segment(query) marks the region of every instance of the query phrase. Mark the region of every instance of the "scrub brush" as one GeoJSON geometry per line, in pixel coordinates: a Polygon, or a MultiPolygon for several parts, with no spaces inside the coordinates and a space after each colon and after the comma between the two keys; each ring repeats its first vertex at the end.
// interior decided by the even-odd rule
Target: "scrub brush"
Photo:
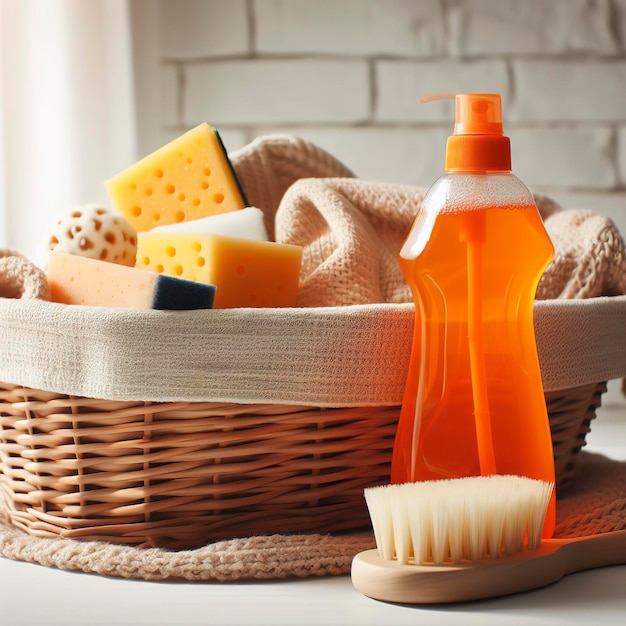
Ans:
{"type": "Polygon", "coordinates": [[[519,476],[493,475],[489,476],[427,481],[374,487],[364,490],[379,555],[384,559],[394,559],[405,564],[411,562],[421,565],[428,563],[440,565],[446,562],[476,561],[486,557],[498,558],[502,554],[510,555],[526,548],[532,550],[540,546],[544,520],[554,484],[519,476]]]}
{"type": "Polygon", "coordinates": [[[355,588],[366,596],[382,601],[421,604],[458,602],[488,598],[534,589],[556,582],[567,574],[603,566],[626,563],[626,530],[578,538],[542,539],[542,527],[554,485],[547,482],[514,475],[493,475],[380,486],[365,489],[365,497],[372,522],[377,548],[355,555],[352,565],[352,581],[355,588]]]}

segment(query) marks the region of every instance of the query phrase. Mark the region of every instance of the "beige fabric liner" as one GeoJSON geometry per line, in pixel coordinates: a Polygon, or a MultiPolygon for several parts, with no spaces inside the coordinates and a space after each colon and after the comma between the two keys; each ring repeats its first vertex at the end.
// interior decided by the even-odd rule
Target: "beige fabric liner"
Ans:
{"type": "MultiPolygon", "coordinates": [[[[410,294],[395,261],[425,189],[358,180],[347,168],[314,145],[290,136],[261,137],[231,156],[250,203],[264,210],[268,231],[277,241],[304,245],[299,308],[277,312],[257,310],[184,312],[180,313],[66,307],[45,302],[0,300],[0,380],[63,393],[111,399],[204,400],[345,406],[399,404],[412,336],[413,313],[410,294]]],[[[547,197],[535,197],[556,247],[556,255],[539,285],[535,321],[545,387],[554,390],[623,376],[625,372],[625,297],[626,287],[626,257],[623,240],[610,220],[587,210],[563,211],[547,197]],[[573,303],[567,298],[594,298],[573,303]]],[[[33,538],[3,523],[0,527],[0,555],[64,569],[151,580],[232,580],[296,577],[348,573],[353,554],[374,545],[370,536],[271,536],[223,541],[190,551],[172,552],[92,542],[33,538]]],[[[626,464],[581,452],[573,488],[559,497],[557,536],[577,536],[626,529],[626,464]]]]}
{"type": "MultiPolygon", "coordinates": [[[[191,401],[286,404],[345,407],[356,406],[391,406],[400,404],[408,366],[413,328],[413,307],[409,304],[376,304],[284,310],[278,315],[271,309],[253,309],[173,312],[70,306],[38,301],[0,300],[0,381],[71,395],[114,400],[191,401]]],[[[626,374],[626,296],[597,298],[581,301],[555,300],[536,302],[535,325],[545,391],[550,391],[618,378],[626,374]]]]}
{"type": "MultiPolygon", "coordinates": [[[[350,574],[351,559],[359,552],[376,546],[370,534],[342,536],[320,535],[279,535],[254,537],[217,542],[197,549],[175,552],[157,548],[144,549],[101,542],[35,538],[12,527],[0,518],[0,556],[61,569],[119,577],[160,581],[171,580],[232,582],[253,579],[276,579],[350,574]]],[[[597,454],[581,452],[573,487],[558,498],[556,537],[580,537],[626,529],[626,462],[617,462],[597,454]]]]}

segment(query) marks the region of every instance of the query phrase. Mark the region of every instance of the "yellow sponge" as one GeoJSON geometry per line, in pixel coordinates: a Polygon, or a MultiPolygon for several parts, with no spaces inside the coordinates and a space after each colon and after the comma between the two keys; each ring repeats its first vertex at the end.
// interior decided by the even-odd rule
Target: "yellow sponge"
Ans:
{"type": "Polygon", "coordinates": [[[296,306],[302,250],[300,246],[237,238],[214,234],[198,233],[171,233],[143,232],[138,234],[137,267],[192,281],[215,285],[216,289],[214,308],[251,307],[285,307],[296,306]]]}
{"type": "Polygon", "coordinates": [[[145,231],[157,226],[202,218],[211,215],[242,209],[247,203],[217,131],[204,122],[147,156],[107,181],[105,185],[115,206],[137,231],[145,231]]]}

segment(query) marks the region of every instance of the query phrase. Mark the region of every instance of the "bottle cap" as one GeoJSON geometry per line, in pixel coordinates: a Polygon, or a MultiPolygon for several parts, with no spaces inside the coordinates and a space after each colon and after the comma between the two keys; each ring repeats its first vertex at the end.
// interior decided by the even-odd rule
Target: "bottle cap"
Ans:
{"type": "Polygon", "coordinates": [[[464,172],[511,171],[510,139],[503,134],[500,94],[446,94],[429,95],[417,99],[421,103],[440,99],[455,98],[456,108],[455,134],[448,138],[445,171],[464,172]]]}

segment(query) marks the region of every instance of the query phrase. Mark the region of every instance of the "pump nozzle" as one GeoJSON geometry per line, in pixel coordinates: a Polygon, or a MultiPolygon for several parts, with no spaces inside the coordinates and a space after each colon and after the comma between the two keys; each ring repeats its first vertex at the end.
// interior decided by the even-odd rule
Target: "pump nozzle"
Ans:
{"type": "Polygon", "coordinates": [[[461,94],[456,96],[456,112],[455,135],[479,134],[484,135],[503,135],[501,104],[500,96],[496,94],[461,94]]]}
{"type": "Polygon", "coordinates": [[[443,99],[455,99],[456,111],[454,134],[448,139],[445,170],[462,172],[499,171],[510,171],[511,167],[509,138],[503,135],[501,99],[499,94],[467,94],[437,93],[417,98],[419,103],[426,103],[443,99]]]}
{"type": "Polygon", "coordinates": [[[428,103],[439,100],[446,99],[454,99],[457,94],[449,92],[443,92],[439,93],[430,94],[425,96],[419,96],[417,99],[418,103],[423,104],[428,103]]]}

